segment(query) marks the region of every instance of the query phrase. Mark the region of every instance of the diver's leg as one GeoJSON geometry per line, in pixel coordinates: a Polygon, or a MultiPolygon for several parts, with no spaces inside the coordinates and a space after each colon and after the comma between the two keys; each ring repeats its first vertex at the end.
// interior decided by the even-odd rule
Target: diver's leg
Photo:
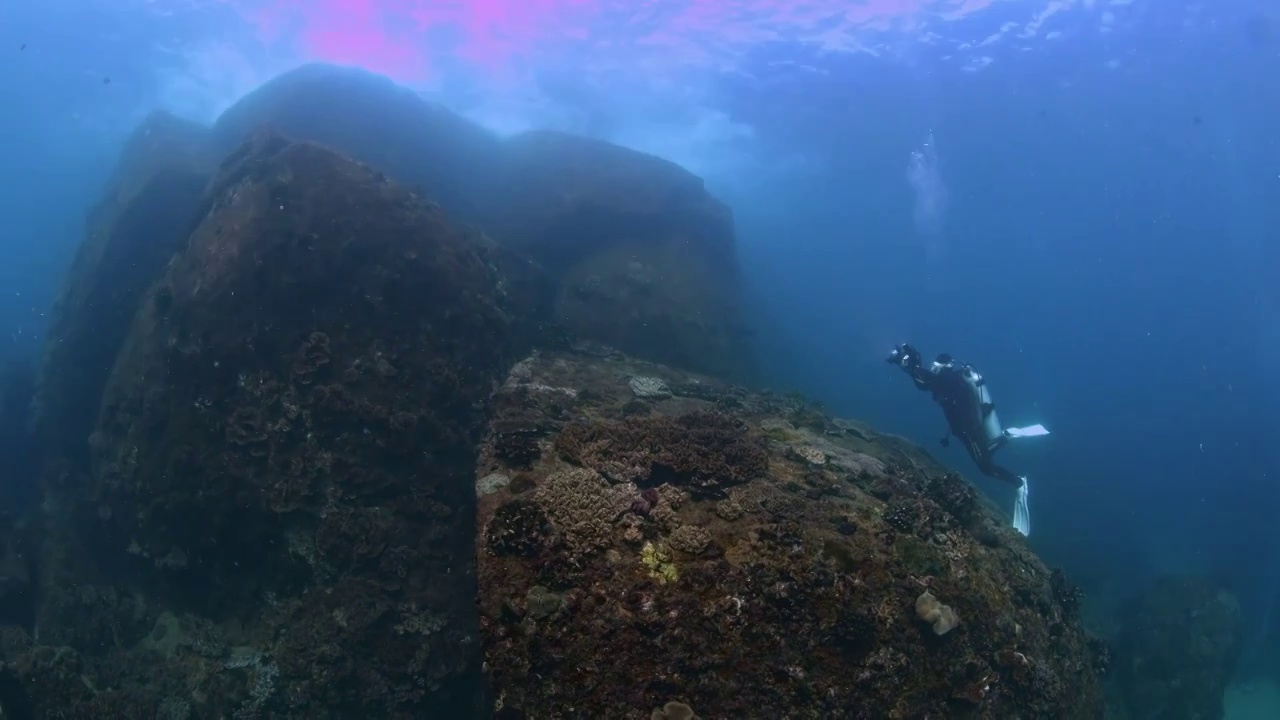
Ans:
{"type": "Polygon", "coordinates": [[[988,443],[986,451],[988,455],[994,455],[995,453],[1006,445],[1010,437],[1007,433],[1003,432],[993,440],[988,443]]]}
{"type": "Polygon", "coordinates": [[[994,477],[1017,487],[1023,483],[1023,478],[1017,475],[1011,471],[1003,467],[990,463],[992,471],[989,476],[994,477]]]}
{"type": "Polygon", "coordinates": [[[976,452],[970,445],[971,453],[973,459],[982,473],[987,476],[998,479],[1016,486],[1021,483],[1021,479],[1011,471],[994,463],[991,452],[976,452]]]}
{"type": "Polygon", "coordinates": [[[1028,482],[1025,476],[1018,476],[1008,469],[994,464],[988,454],[979,465],[985,474],[1009,483],[1017,487],[1015,505],[1013,515],[1013,526],[1020,534],[1029,535],[1030,529],[1029,502],[1029,491],[1028,482]]]}

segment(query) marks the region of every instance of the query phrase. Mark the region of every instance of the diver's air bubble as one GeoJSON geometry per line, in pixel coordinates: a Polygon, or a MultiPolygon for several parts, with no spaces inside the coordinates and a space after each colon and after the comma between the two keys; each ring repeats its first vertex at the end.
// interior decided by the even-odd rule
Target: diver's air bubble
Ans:
{"type": "Polygon", "coordinates": [[[913,220],[917,232],[928,240],[931,255],[941,251],[941,239],[949,195],[940,173],[936,145],[931,132],[920,147],[909,154],[906,176],[914,192],[913,220]]]}

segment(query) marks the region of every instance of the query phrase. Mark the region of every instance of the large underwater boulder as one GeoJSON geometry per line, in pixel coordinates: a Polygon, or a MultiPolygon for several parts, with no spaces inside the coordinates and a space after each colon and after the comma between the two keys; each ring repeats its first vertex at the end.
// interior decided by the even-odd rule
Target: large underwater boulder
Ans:
{"type": "Polygon", "coordinates": [[[88,438],[97,417],[102,390],[144,292],[158,277],[197,221],[203,190],[217,161],[207,145],[207,129],[159,111],[147,117],[128,139],[101,201],[89,212],[87,231],[53,305],[35,402],[34,421],[38,438],[49,454],[83,461],[88,455],[88,438]]]}
{"type": "Polygon", "coordinates": [[[1043,563],[962,478],[946,471],[915,446],[857,423],[834,419],[792,398],[761,394],[615,354],[539,353],[516,365],[499,393],[477,473],[479,589],[485,657],[499,718],[579,717],[844,718],[1100,718],[1104,704],[1098,676],[1108,660],[1106,648],[1086,636],[1078,617],[1079,592],[1043,563]]]}
{"type": "Polygon", "coordinates": [[[1162,577],[1126,604],[1121,613],[1121,628],[1116,640],[1116,680],[1130,720],[1220,720],[1224,713],[1224,693],[1233,676],[1244,643],[1245,625],[1238,601],[1229,592],[1204,577],[1162,577]]]}
{"type": "MultiPolygon", "coordinates": [[[[45,475],[42,550],[29,553],[25,530],[0,549],[0,574],[12,580],[13,613],[0,606],[0,716],[111,718],[298,717],[601,717],[1099,717],[1098,673],[1108,657],[1079,627],[1077,590],[1041,563],[969,485],[910,443],[828,415],[794,398],[752,393],[692,369],[735,378],[751,374],[739,324],[732,218],[692,174],[652,157],[575,136],[536,132],[497,143],[499,159],[465,168],[471,150],[439,147],[471,132],[446,118],[440,137],[378,156],[388,137],[417,128],[415,97],[401,94],[402,124],[367,132],[359,91],[291,95],[309,83],[272,85],[227,115],[209,144],[202,129],[156,115],[136,135],[102,206],[60,299],[40,387],[42,430],[68,433],[45,475]],[[414,188],[481,219],[481,230],[456,224],[414,188]],[[581,342],[546,337],[558,315],[581,342]],[[343,123],[313,116],[319,96],[343,123]],[[250,131],[265,121],[286,132],[250,131]]],[[[477,158],[495,146],[481,137],[477,158]]]]}
{"type": "Polygon", "coordinates": [[[386,77],[357,68],[320,64],[308,64],[277,76],[238,101],[216,120],[213,131],[219,151],[226,154],[264,125],[291,138],[324,144],[379,170],[440,205],[456,220],[481,221],[478,207],[502,148],[498,137],[478,125],[386,77]]]}
{"type": "Polygon", "coordinates": [[[653,360],[739,379],[754,378],[755,365],[740,303],[740,280],[731,211],[705,190],[702,180],[671,162],[601,141],[555,132],[529,132],[504,141],[468,120],[387,79],[359,69],[312,64],[281,75],[243,98],[219,118],[213,127],[218,147],[226,152],[262,124],[293,138],[322,143],[384,172],[441,205],[454,218],[470,222],[501,243],[540,263],[554,281],[558,318],[571,333],[653,360]]]}
{"type": "MultiPolygon", "coordinates": [[[[155,717],[161,700],[180,697],[195,717],[423,717],[472,717],[482,688],[474,584],[474,453],[487,417],[487,400],[518,354],[519,310],[493,257],[507,251],[452,231],[441,211],[376,172],[319,146],[262,134],[227,159],[210,185],[204,219],[145,299],[108,382],[94,442],[90,504],[97,509],[93,525],[80,530],[111,587],[47,587],[41,641],[69,646],[75,669],[98,687],[139,693],[129,714],[97,717],[155,717]],[[114,667],[147,674],[147,679],[120,677],[114,667]]],[[[30,699],[45,709],[118,710],[100,693],[77,704],[55,695],[30,699]]],[[[63,669],[32,655],[27,676],[33,688],[58,687],[63,669]]]]}
{"type": "Polygon", "coordinates": [[[672,162],[602,141],[558,132],[538,131],[517,135],[506,142],[502,172],[491,196],[490,232],[503,242],[536,260],[558,279],[557,312],[566,326],[577,335],[610,345],[638,357],[736,380],[753,379],[756,370],[741,302],[741,280],[731,211],[706,190],[702,180],[672,162]]]}
{"type": "Polygon", "coordinates": [[[1101,713],[1097,674],[1107,657],[1079,628],[1077,591],[1041,563],[970,486],[907,442],[828,415],[805,403],[638,360],[590,341],[527,356],[543,317],[540,270],[484,236],[453,229],[440,210],[374,170],[320,146],[261,132],[222,162],[200,203],[199,221],[140,299],[105,386],[91,445],[91,475],[75,496],[80,513],[50,507],[58,538],[42,553],[36,622],[0,625],[0,713],[7,717],[558,717],[689,717],[1093,717],[1101,713]]]}

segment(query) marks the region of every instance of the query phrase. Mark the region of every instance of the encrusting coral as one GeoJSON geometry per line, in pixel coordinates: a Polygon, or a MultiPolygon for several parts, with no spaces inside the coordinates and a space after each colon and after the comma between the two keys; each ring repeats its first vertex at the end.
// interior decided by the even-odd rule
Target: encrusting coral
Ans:
{"type": "Polygon", "coordinates": [[[723,495],[726,488],[764,476],[767,469],[766,445],[762,438],[752,434],[740,420],[720,413],[696,410],[673,418],[664,416],[632,418],[616,422],[570,424],[556,437],[556,446],[565,457],[580,465],[596,470],[614,482],[633,482],[642,486],[655,486],[668,482],[699,495],[723,495]]]}
{"type": "Polygon", "coordinates": [[[498,448],[500,430],[513,422],[538,429],[545,452],[523,472],[531,489],[497,488],[479,499],[477,547],[483,646],[490,680],[501,711],[513,717],[553,717],[570,706],[584,717],[638,717],[656,707],[652,717],[687,717],[692,711],[672,698],[691,698],[706,717],[1047,717],[1093,720],[1102,715],[1098,674],[1106,659],[1080,626],[1070,591],[966,484],[914,446],[775,395],[754,392],[609,353],[574,351],[537,354],[518,364],[496,399],[490,439],[483,445],[476,477],[511,471],[498,448]],[[535,586],[560,597],[554,622],[533,621],[524,600],[535,586]],[[630,378],[650,378],[671,392],[637,401],[630,378]]]}
{"type": "Polygon", "coordinates": [[[925,622],[930,624],[937,635],[944,635],[959,624],[959,619],[955,612],[950,606],[944,605],[930,593],[926,591],[917,598],[915,605],[917,616],[925,622]]]}

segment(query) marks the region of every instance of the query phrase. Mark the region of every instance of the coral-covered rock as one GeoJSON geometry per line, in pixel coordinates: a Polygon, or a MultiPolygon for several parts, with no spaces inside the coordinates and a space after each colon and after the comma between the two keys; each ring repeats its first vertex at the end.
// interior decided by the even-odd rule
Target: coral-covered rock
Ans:
{"type": "Polygon", "coordinates": [[[815,408],[611,354],[543,353],[517,364],[499,394],[475,477],[513,472],[521,478],[480,496],[477,536],[482,638],[496,706],[508,717],[560,717],[568,707],[581,717],[784,717],[897,718],[954,717],[1098,719],[1103,713],[1098,673],[1106,654],[1082,631],[1066,581],[1043,565],[985,503],[918,448],[859,425],[831,419],[815,408]],[[512,424],[536,429],[534,458],[516,472],[496,450],[500,428],[512,424]],[[668,388],[670,394],[638,400],[628,380],[648,377],[668,388]]]}
{"type": "Polygon", "coordinates": [[[664,416],[627,419],[619,422],[575,423],[565,428],[556,438],[557,448],[571,461],[597,470],[614,482],[633,482],[643,487],[653,487],[666,483],[685,488],[699,495],[722,494],[726,488],[765,476],[768,464],[764,438],[751,435],[743,423],[727,415],[702,411],[694,411],[674,418],[664,416]]]}
{"type": "Polygon", "coordinates": [[[311,63],[277,76],[238,101],[218,118],[213,129],[220,151],[227,154],[263,125],[292,138],[323,144],[373,167],[442,206],[453,219],[480,220],[479,208],[502,148],[498,138],[480,126],[385,77],[356,68],[311,63]]]}
{"type": "Polygon", "coordinates": [[[750,378],[755,373],[740,303],[740,281],[731,211],[705,190],[702,180],[669,161],[597,140],[555,132],[537,130],[506,141],[502,172],[491,198],[490,231],[503,242],[538,261],[560,280],[556,308],[568,327],[582,337],[602,342],[635,356],[734,379],[750,378]]]}
{"type": "Polygon", "coordinates": [[[475,124],[384,77],[353,68],[313,64],[282,74],[243,98],[217,120],[213,131],[220,151],[228,152],[263,124],[294,139],[318,142],[370,165],[443,206],[453,218],[472,222],[503,244],[545,267],[551,275],[557,318],[576,336],[613,346],[637,356],[738,379],[753,378],[755,366],[740,304],[740,281],[731,211],[706,191],[700,178],[665,160],[597,140],[556,132],[529,132],[504,141],[475,124]]]}
{"type": "Polygon", "coordinates": [[[175,661],[212,664],[215,670],[185,675],[205,704],[193,709],[196,716],[356,717],[471,716],[480,684],[473,583],[474,451],[487,416],[486,401],[515,356],[515,320],[500,272],[476,243],[450,229],[441,212],[377,173],[321,147],[261,134],[226,160],[210,185],[205,217],[143,304],[107,386],[94,444],[92,502],[97,509],[95,551],[128,588],[182,617],[215,623],[199,651],[168,648],[175,661]]]}
{"type": "Polygon", "coordinates": [[[1238,602],[1230,593],[1204,578],[1166,577],[1158,580],[1147,590],[1127,603],[1122,612],[1120,632],[1116,640],[1116,680],[1130,717],[1134,720],[1210,720],[1222,717],[1224,692],[1232,677],[1244,643],[1245,625],[1238,602]]]}
{"type": "Polygon", "coordinates": [[[654,360],[734,378],[752,378],[756,370],[740,305],[740,280],[731,212],[708,192],[699,178],[665,160],[600,141],[554,132],[532,132],[503,141],[466,119],[385,78],[357,69],[312,63],[275,78],[228,109],[214,125],[218,149],[228,151],[256,128],[268,126],[298,140],[320,142],[380,170],[442,205],[452,217],[473,222],[498,241],[548,269],[558,319],[572,334],[654,360]]]}
{"type": "Polygon", "coordinates": [[[51,453],[83,461],[88,455],[87,441],[96,419],[104,384],[146,290],[157,279],[197,222],[203,191],[216,162],[208,146],[207,129],[158,111],[147,118],[129,138],[102,200],[89,213],[86,238],[80,246],[52,309],[35,405],[35,422],[39,438],[51,453]]]}

